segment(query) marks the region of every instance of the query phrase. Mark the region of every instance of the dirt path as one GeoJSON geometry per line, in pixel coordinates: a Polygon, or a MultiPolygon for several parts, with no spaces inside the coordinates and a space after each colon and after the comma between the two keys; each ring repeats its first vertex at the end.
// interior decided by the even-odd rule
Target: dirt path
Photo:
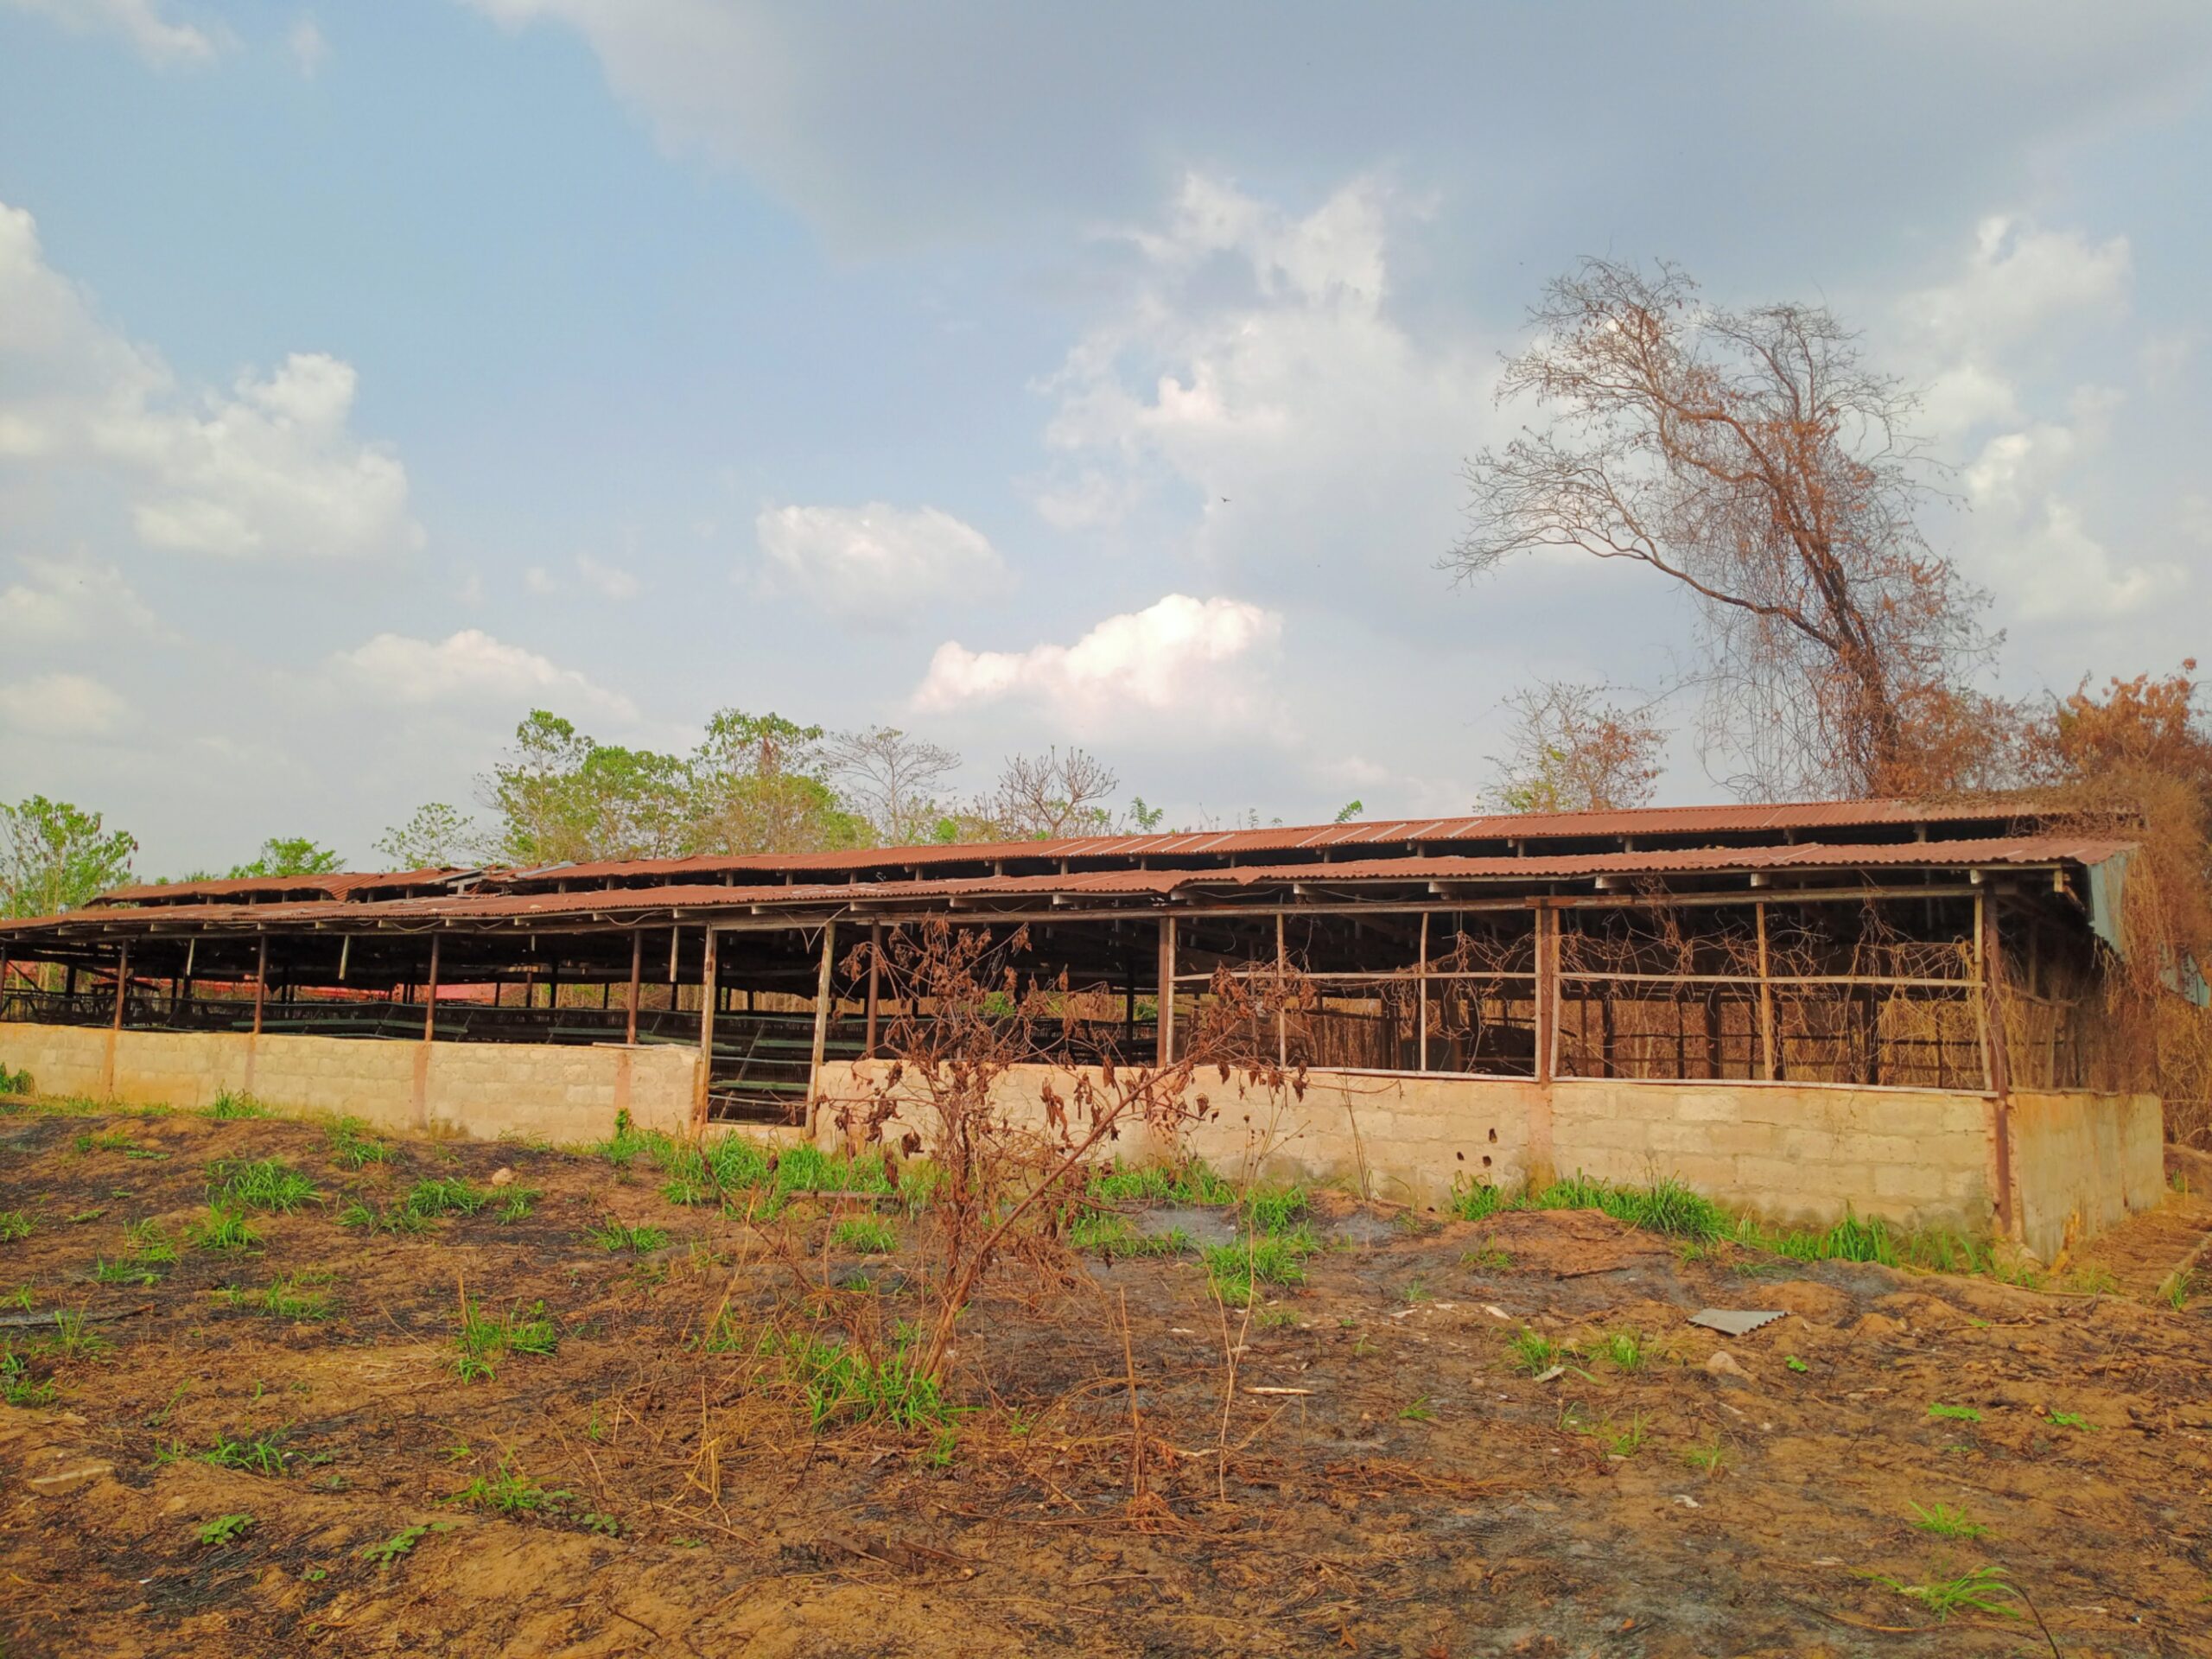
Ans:
{"type": "Polygon", "coordinates": [[[1010,1268],[965,1325],[950,1432],[810,1427],[762,1344],[791,1340],[794,1262],[829,1285],[811,1305],[887,1325],[912,1306],[901,1264],[918,1224],[899,1217],[900,1252],[865,1260],[826,1247],[830,1217],[802,1205],[771,1225],[665,1199],[652,1165],[506,1147],[417,1142],[355,1171],[335,1163],[321,1129],[278,1121],[0,1116],[0,1215],[22,1211],[31,1230],[0,1246],[7,1313],[83,1310],[83,1326],[9,1329],[11,1391],[53,1400],[0,1407],[0,1618],[7,1655],[547,1654],[1154,1654],[2162,1656],[2212,1652],[2212,1294],[2178,1311],[2149,1297],[2145,1263],[2201,1219],[2178,1205],[2084,1254],[2136,1294],[2046,1295],[1981,1281],[1681,1249],[1592,1212],[1514,1213],[1423,1231],[1340,1205],[1315,1218],[1324,1248],[1238,1338],[1191,1258],[1094,1262],[1064,1281],[1010,1268]],[[309,1176],[319,1194],[290,1213],[254,1214],[259,1243],[229,1253],[195,1246],[121,1280],[143,1221],[181,1245],[219,1160],[275,1158],[309,1176]],[[462,1290],[480,1315],[548,1319],[555,1351],[493,1353],[488,1379],[456,1373],[462,1290]],[[463,1180],[493,1201],[410,1233],[340,1225],[350,1203],[388,1217],[423,1180],[463,1180]],[[2031,1599],[1949,1616],[1882,1582],[1939,1586],[1986,1567],[2031,1599]],[[1686,1323],[1704,1306],[1778,1310],[1783,1319],[1735,1339],[1686,1323]],[[1516,1356],[1524,1332],[1563,1346],[1556,1376],[1516,1356]],[[612,1252],[587,1236],[610,1220],[651,1232],[612,1252]]]}

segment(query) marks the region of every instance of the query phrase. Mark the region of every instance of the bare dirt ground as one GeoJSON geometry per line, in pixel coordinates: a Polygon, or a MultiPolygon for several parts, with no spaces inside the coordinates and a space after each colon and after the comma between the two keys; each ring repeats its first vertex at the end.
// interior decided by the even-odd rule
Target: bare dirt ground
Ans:
{"type": "Polygon", "coordinates": [[[773,1325],[805,1305],[857,1298],[893,1319],[908,1296],[899,1260],[830,1250],[823,1205],[802,1203],[771,1225],[664,1199],[652,1166],[515,1147],[410,1141],[391,1164],[340,1168],[317,1127],[268,1119],[0,1116],[0,1212],[22,1211],[32,1229],[0,1247],[17,1393],[56,1385],[51,1403],[0,1406],[0,1628],[6,1654],[875,1655],[879,1654],[2179,1655],[2212,1652],[2212,1296],[2177,1311],[2152,1293],[2212,1223],[2212,1206],[2180,1196],[2088,1257],[2119,1289],[2065,1294],[1858,1265],[1786,1263],[1722,1246],[1696,1257],[1593,1212],[1506,1213],[1478,1225],[1407,1226],[1341,1202],[1321,1211],[1308,1282],[1262,1306],[1243,1341],[1192,1259],[1088,1262],[1063,1283],[1014,1266],[966,1320],[950,1433],[809,1426],[804,1402],[772,1382],[753,1351],[702,1334],[773,1325]],[[148,1283],[93,1277],[131,1254],[127,1226],[155,1217],[173,1241],[204,1211],[213,1160],[287,1159],[321,1192],[294,1213],[257,1216],[257,1249],[185,1248],[148,1283]],[[417,1180],[456,1175],[485,1187],[502,1166],[538,1196],[526,1217],[454,1214],[414,1236],[340,1226],[347,1202],[387,1210],[417,1180]],[[481,1310],[546,1310],[557,1350],[497,1357],[493,1377],[465,1382],[454,1369],[461,1286],[481,1310]],[[1948,1616],[1889,1586],[1946,1583],[1989,1566],[2033,1600],[1948,1616]],[[1704,1306],[1783,1310],[1785,1318],[1738,1339],[1686,1324],[1704,1306]],[[1509,1346],[1523,1328],[1580,1347],[1556,1376],[1533,1376],[1509,1346]],[[505,1514],[458,1497],[503,1467],[541,1506],[505,1514]],[[606,1217],[668,1231],[661,1249],[609,1253],[585,1236],[606,1217]],[[267,1311],[253,1295],[283,1276],[329,1315],[267,1311]],[[1916,1523],[1939,1505],[1980,1536],[1942,1535],[1916,1523]],[[1632,1367],[1603,1357],[1606,1336],[1640,1333],[1632,1367]]]}

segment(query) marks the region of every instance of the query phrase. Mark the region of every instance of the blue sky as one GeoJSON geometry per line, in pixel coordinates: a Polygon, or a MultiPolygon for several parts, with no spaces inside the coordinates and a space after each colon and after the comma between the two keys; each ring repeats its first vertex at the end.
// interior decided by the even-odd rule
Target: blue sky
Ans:
{"type": "MultiPolygon", "coordinates": [[[[1886,365],[1929,390],[1923,426],[1956,471],[1931,537],[1995,595],[2007,690],[2168,665],[2200,648],[2212,542],[2205,350],[2212,14],[2201,5],[2012,5],[755,6],[732,0],[388,0],[374,7],[190,0],[0,0],[0,795],[73,798],[139,835],[148,873],[234,861],[270,834],[310,834],[365,863],[374,836],[428,798],[463,802],[520,715],[544,704],[607,739],[681,746],[717,706],[914,728],[961,750],[979,787],[1009,752],[1082,742],[1176,820],[1463,810],[1488,777],[1502,696],[1537,676],[1659,686],[1688,649],[1689,615],[1631,574],[1560,558],[1457,589],[1435,568],[1459,524],[1459,461],[1524,419],[1491,391],[1540,282],[1587,253],[1681,261],[1718,300],[1827,299],[1886,365]]],[[[1718,795],[1681,705],[1666,798],[1718,795]]]]}

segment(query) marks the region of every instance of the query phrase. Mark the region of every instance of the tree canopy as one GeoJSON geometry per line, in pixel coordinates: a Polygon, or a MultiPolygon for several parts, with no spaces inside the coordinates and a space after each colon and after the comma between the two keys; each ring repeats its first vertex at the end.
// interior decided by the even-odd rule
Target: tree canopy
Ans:
{"type": "Polygon", "coordinates": [[[127,882],[138,843],[130,834],[105,830],[101,814],[35,794],[14,806],[0,805],[0,912],[16,918],[52,914],[80,905],[100,892],[127,882]]]}

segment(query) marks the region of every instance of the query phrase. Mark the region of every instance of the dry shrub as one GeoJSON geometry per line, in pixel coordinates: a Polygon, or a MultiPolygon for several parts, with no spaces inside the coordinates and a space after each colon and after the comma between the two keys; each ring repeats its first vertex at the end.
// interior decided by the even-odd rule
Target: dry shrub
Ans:
{"type": "Polygon", "coordinates": [[[2139,849],[2128,868],[2123,918],[2126,957],[2103,977],[2103,1020],[2115,1075],[2139,1086],[2148,1082],[2165,1096],[2169,1140],[2199,1146],[2212,1139],[2212,1015],[2180,991],[2201,989],[2200,970],[2212,961],[2212,733],[2199,706],[2193,658],[2171,675],[2113,678],[2098,696],[2084,683],[2025,731],[2021,741],[2023,771],[2044,789],[2050,816],[2091,834],[2124,833],[2139,849]]]}
{"type": "MultiPolygon", "coordinates": [[[[937,1170],[926,1206],[930,1226],[919,1262],[924,1315],[911,1364],[927,1377],[942,1379],[959,1318],[995,1264],[1008,1255],[1044,1262],[1057,1250],[1060,1223],[1084,1181],[1084,1166],[1128,1129],[1168,1142],[1212,1109],[1207,1081],[1242,1090],[1303,1091],[1304,1080],[1244,1039],[1272,999],[1287,994],[1262,976],[1217,973],[1172,1063],[1150,1067],[1106,1061],[1095,1069],[1062,1071],[1040,1084],[1041,1113],[1026,1110],[1017,1091],[1001,1086],[1011,1068],[1041,1059],[1037,1029],[1063,1011],[1069,987],[1024,974],[1029,944],[1026,929],[959,928],[937,919],[885,934],[874,965],[885,1001],[899,1009],[887,1024],[886,1047],[894,1058],[861,1078],[862,1093],[836,1108],[833,1120],[855,1153],[876,1146],[887,1160],[926,1150],[937,1170]]],[[[875,944],[861,944],[846,958],[848,973],[867,975],[875,944]]]]}

